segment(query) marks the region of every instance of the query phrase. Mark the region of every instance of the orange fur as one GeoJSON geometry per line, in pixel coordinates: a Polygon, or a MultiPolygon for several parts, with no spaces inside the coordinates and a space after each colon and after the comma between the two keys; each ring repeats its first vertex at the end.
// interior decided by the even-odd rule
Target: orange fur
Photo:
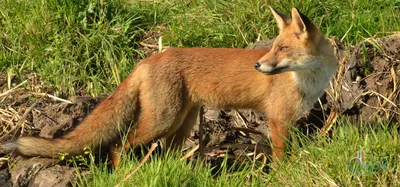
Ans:
{"type": "Polygon", "coordinates": [[[23,155],[52,157],[58,153],[67,152],[74,154],[82,153],[85,146],[96,148],[101,142],[105,145],[110,145],[112,154],[112,160],[115,167],[118,163],[120,150],[148,142],[155,139],[166,138],[168,145],[175,148],[181,146],[189,135],[192,127],[195,123],[200,106],[205,105],[217,108],[245,108],[257,110],[265,113],[269,119],[273,149],[273,157],[277,160],[283,160],[288,136],[288,125],[292,124],[300,114],[309,108],[319,97],[327,86],[331,77],[335,73],[337,63],[330,45],[321,32],[303,15],[293,8],[291,19],[271,8],[280,30],[280,34],[276,39],[271,50],[262,50],[211,48],[171,49],[143,60],[112,94],[94,109],[92,113],[79,125],[67,135],[56,139],[48,139],[28,137],[23,137],[13,143],[2,144],[1,150],[5,151],[16,150],[23,155]],[[132,124],[125,146],[120,146],[119,130],[127,130],[132,124]]]}

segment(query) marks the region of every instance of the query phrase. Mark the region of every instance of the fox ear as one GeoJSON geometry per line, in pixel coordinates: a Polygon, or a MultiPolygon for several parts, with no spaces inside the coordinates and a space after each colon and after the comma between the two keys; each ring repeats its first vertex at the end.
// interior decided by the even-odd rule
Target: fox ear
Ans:
{"type": "Polygon", "coordinates": [[[277,22],[278,27],[281,31],[282,30],[287,26],[287,22],[286,22],[289,18],[289,17],[273,8],[270,5],[269,7],[274,17],[277,22]]]}
{"type": "Polygon", "coordinates": [[[291,15],[292,13],[292,24],[291,24],[297,36],[308,37],[308,36],[310,33],[311,29],[315,28],[314,24],[309,20],[306,16],[299,12],[297,8],[292,8],[291,15]]]}

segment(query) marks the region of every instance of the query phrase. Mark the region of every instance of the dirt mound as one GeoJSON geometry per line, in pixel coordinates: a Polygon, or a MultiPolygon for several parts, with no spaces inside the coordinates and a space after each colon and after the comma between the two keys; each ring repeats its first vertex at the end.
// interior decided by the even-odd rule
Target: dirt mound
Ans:
{"type": "Polygon", "coordinates": [[[400,34],[390,36],[380,39],[376,38],[371,38],[357,45],[352,51],[351,55],[346,63],[343,62],[339,76],[342,79],[337,79],[338,85],[342,87],[337,94],[336,103],[336,110],[351,117],[354,120],[361,120],[369,123],[381,120],[395,122],[400,121],[400,112],[399,103],[400,105],[399,88],[400,84],[399,80],[400,70],[400,34]]]}
{"type": "MultiPolygon", "coordinates": [[[[7,76],[4,74],[0,74],[0,89],[4,91],[0,95],[0,125],[3,131],[0,134],[0,142],[10,141],[19,137],[21,134],[38,136],[48,138],[58,137],[68,132],[82,120],[100,99],[96,98],[80,97],[74,97],[69,101],[50,95],[43,93],[43,91],[48,91],[52,89],[44,87],[39,77],[35,74],[25,74],[25,81],[21,82],[16,76],[7,76]]],[[[72,167],[57,165],[60,161],[46,158],[33,158],[27,159],[20,156],[11,155],[11,159],[7,159],[6,155],[0,153],[0,186],[71,186],[71,181],[75,181],[76,170],[72,167]]]]}
{"type": "MultiPolygon", "coordinates": [[[[398,122],[400,117],[399,101],[400,49],[400,34],[383,38],[371,38],[355,46],[345,47],[336,41],[332,40],[336,47],[340,65],[336,76],[326,93],[308,114],[303,116],[298,122],[305,133],[313,132],[318,127],[322,127],[322,133],[326,133],[335,122],[339,115],[345,115],[355,122],[364,121],[370,123],[380,120],[398,122]]],[[[27,74],[26,82],[19,82],[17,78],[0,75],[0,87],[3,91],[0,95],[0,125],[4,128],[0,135],[0,142],[8,141],[26,134],[49,138],[61,136],[69,131],[80,122],[101,99],[84,97],[76,97],[66,100],[42,93],[50,93],[52,88],[44,88],[38,76],[34,74],[27,74]]],[[[205,157],[208,162],[218,166],[227,155],[230,163],[251,158],[255,158],[262,162],[267,162],[267,156],[270,152],[268,144],[268,128],[264,116],[250,110],[219,110],[205,109],[203,137],[205,148],[205,157]]],[[[10,186],[42,185],[47,186],[70,186],[70,181],[75,179],[75,170],[70,167],[59,165],[50,159],[27,159],[17,156],[0,154],[0,183],[10,186]]],[[[197,125],[192,132],[192,136],[185,146],[186,153],[195,152],[194,156],[188,156],[196,159],[199,151],[198,144],[200,135],[197,125]]],[[[251,48],[270,48],[272,41],[260,41],[251,48]]]]}

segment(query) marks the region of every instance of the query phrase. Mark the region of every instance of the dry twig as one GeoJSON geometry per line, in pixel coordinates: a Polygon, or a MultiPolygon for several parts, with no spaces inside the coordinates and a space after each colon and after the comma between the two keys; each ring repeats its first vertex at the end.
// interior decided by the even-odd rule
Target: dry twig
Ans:
{"type": "Polygon", "coordinates": [[[138,166],[128,175],[121,181],[116,185],[115,186],[115,187],[119,187],[121,184],[127,180],[135,173],[141,168],[148,159],[152,153],[158,145],[157,143],[152,143],[152,144],[148,152],[138,166]]]}

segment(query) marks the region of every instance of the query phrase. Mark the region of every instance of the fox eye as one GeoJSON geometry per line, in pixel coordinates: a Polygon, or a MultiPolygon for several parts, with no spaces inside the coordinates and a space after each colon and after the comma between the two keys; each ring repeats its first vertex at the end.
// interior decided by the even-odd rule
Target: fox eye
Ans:
{"type": "Polygon", "coordinates": [[[289,48],[289,46],[281,46],[279,49],[279,51],[283,51],[289,48]]]}

